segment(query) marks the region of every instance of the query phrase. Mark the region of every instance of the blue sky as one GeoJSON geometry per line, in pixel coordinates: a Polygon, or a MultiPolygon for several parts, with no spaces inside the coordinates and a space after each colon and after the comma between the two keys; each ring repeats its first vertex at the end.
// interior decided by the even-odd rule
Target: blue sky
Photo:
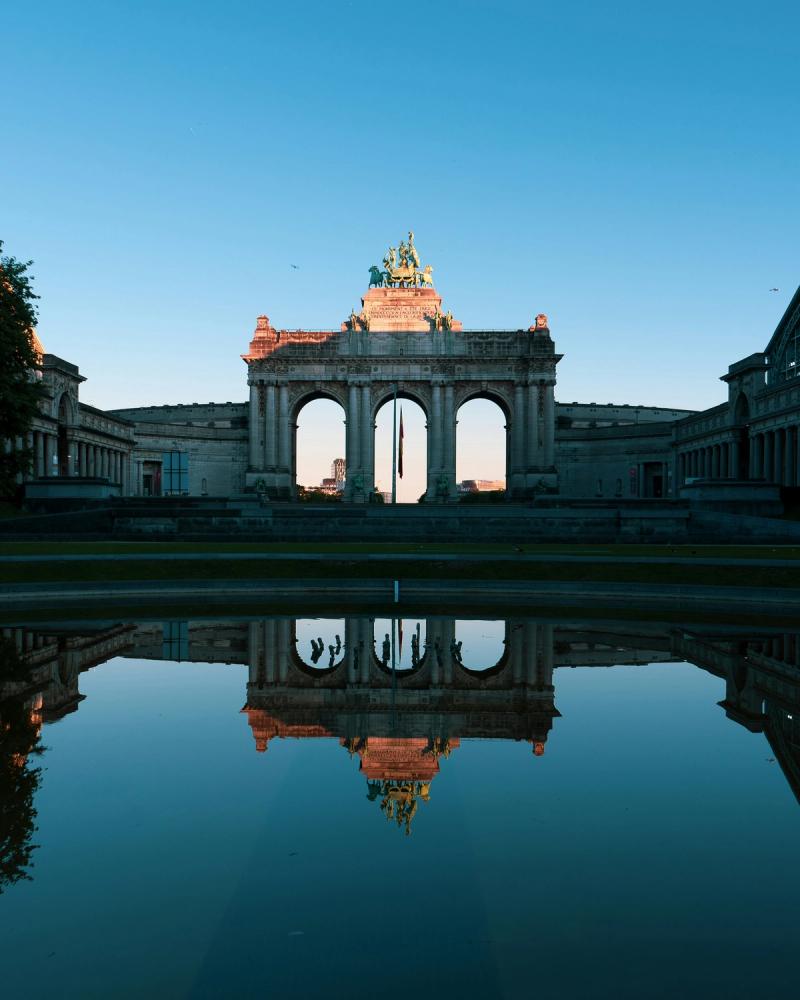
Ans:
{"type": "Polygon", "coordinates": [[[0,50],[7,95],[0,148],[3,182],[0,233],[8,252],[33,260],[41,304],[40,334],[48,349],[78,363],[87,377],[82,398],[101,407],[246,398],[243,354],[259,312],[285,327],[336,327],[365,292],[368,268],[411,227],[446,304],[467,328],[519,328],[544,310],[564,358],[559,369],[558,399],[703,407],[721,401],[725,388],[717,380],[729,363],[764,346],[800,279],[797,238],[800,185],[796,51],[800,14],[797,3],[424,3],[393,19],[389,3],[45,3],[33,1],[4,11],[0,50]]]}

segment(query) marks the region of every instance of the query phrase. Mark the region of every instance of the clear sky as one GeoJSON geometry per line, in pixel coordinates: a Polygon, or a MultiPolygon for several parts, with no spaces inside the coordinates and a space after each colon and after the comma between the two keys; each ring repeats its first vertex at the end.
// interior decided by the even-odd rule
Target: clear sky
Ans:
{"type": "Polygon", "coordinates": [[[32,258],[41,302],[40,334],[47,349],[80,364],[84,400],[100,407],[246,399],[245,368],[241,360],[260,312],[279,327],[336,328],[365,291],[370,267],[412,227],[424,263],[432,263],[443,302],[467,328],[519,328],[544,310],[561,352],[558,399],[642,403],[698,408],[721,402],[725,387],[717,379],[732,361],[763,347],[800,280],[800,144],[797,58],[800,6],[796,2],[584,3],[429,1],[392,16],[397,5],[370,3],[32,2],[4,8],[0,50],[6,92],[0,150],[3,178],[0,237],[17,257],[32,258]]]}

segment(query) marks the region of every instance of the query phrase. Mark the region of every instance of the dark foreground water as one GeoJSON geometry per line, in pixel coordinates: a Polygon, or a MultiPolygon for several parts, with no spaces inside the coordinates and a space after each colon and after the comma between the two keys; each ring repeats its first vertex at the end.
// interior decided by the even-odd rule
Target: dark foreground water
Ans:
{"type": "Polygon", "coordinates": [[[5,997],[756,997],[795,997],[800,989],[800,641],[797,636],[737,629],[569,622],[410,620],[398,623],[353,619],[63,624],[5,631],[0,832],[0,992],[5,997]]]}

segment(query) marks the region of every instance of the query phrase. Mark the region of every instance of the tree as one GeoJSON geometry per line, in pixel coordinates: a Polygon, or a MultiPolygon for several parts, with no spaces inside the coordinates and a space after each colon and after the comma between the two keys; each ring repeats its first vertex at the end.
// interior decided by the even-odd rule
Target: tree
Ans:
{"type": "Polygon", "coordinates": [[[28,270],[32,262],[21,262],[12,257],[2,255],[3,244],[0,240],[0,497],[10,497],[15,491],[16,477],[29,471],[33,456],[26,439],[44,391],[35,373],[40,361],[34,346],[33,333],[37,318],[35,301],[38,297],[33,291],[28,270]]]}
{"type": "Polygon", "coordinates": [[[24,679],[30,673],[10,639],[0,638],[0,895],[10,885],[31,878],[29,871],[33,863],[33,853],[38,845],[33,843],[36,824],[35,794],[41,783],[41,768],[30,765],[43,751],[40,742],[40,726],[23,697],[3,697],[7,683],[24,679]]]}

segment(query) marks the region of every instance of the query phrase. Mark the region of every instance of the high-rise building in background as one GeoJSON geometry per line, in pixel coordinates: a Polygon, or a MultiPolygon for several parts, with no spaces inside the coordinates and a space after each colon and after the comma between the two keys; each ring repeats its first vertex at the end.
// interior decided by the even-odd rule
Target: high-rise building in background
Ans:
{"type": "Polygon", "coordinates": [[[344,483],[346,475],[346,467],[345,458],[334,458],[331,468],[331,475],[337,486],[344,483]]]}

